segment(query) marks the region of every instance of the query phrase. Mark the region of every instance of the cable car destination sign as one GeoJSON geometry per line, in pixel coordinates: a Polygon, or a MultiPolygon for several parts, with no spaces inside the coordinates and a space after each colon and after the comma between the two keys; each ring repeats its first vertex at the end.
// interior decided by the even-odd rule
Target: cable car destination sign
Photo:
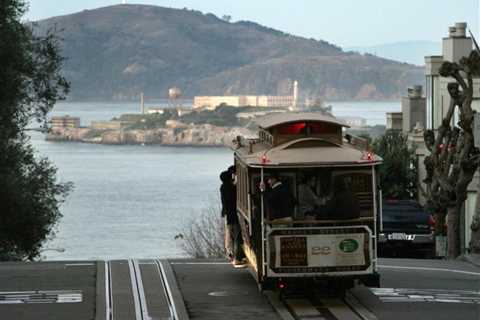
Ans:
{"type": "Polygon", "coordinates": [[[270,235],[272,238],[270,252],[270,268],[277,273],[333,272],[364,270],[368,268],[370,264],[369,247],[370,234],[365,228],[359,228],[345,227],[347,228],[298,230],[274,230],[270,235]]]}

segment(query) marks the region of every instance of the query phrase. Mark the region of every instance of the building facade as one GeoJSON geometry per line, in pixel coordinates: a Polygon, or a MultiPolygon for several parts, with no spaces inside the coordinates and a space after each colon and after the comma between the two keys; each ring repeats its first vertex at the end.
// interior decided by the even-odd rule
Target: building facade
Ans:
{"type": "Polygon", "coordinates": [[[72,117],[67,115],[65,116],[55,116],[51,118],[50,122],[51,126],[53,129],[62,128],[76,128],[80,127],[80,118],[78,117],[72,117]]]}
{"type": "Polygon", "coordinates": [[[225,96],[195,96],[194,99],[193,108],[204,108],[208,110],[215,110],[219,105],[224,104],[235,107],[251,106],[252,107],[282,108],[280,107],[296,109],[298,106],[298,99],[299,95],[298,90],[298,82],[294,80],[292,95],[283,96],[261,95],[257,96],[253,95],[225,96]]]}
{"type": "Polygon", "coordinates": [[[296,102],[294,96],[195,96],[193,106],[194,109],[199,108],[204,108],[208,110],[215,110],[219,105],[224,104],[235,107],[251,106],[252,107],[268,107],[272,108],[281,107],[291,107],[296,106],[296,102]]]}

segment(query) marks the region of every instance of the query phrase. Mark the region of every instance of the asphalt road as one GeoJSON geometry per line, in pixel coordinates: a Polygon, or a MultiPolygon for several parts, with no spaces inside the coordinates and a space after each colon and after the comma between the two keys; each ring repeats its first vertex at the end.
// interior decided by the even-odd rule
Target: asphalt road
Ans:
{"type": "Polygon", "coordinates": [[[480,268],[466,262],[458,261],[395,259],[380,259],[379,265],[381,276],[381,290],[371,289],[363,287],[358,287],[351,291],[358,300],[376,315],[378,319],[408,319],[463,320],[471,320],[480,319],[480,268]]]}
{"type": "MultiPolygon", "coordinates": [[[[190,319],[280,319],[279,315],[265,296],[259,293],[254,280],[247,270],[234,268],[224,261],[172,260],[170,277],[161,278],[159,265],[152,260],[134,261],[95,262],[87,261],[28,263],[0,263],[0,319],[28,320],[33,319],[66,319],[70,320],[105,319],[111,311],[114,319],[138,319],[139,310],[150,317],[162,319],[169,316],[170,311],[165,299],[165,292],[162,282],[166,281],[178,306],[184,303],[190,319]]],[[[466,262],[454,261],[401,259],[379,259],[382,288],[376,289],[359,286],[351,291],[358,301],[379,319],[431,319],[480,320],[480,268],[466,262]]]]}
{"type": "Polygon", "coordinates": [[[87,262],[75,261],[77,262],[27,263],[0,263],[0,319],[11,320],[36,320],[40,319],[57,320],[67,319],[72,320],[80,320],[93,319],[95,315],[96,293],[96,262],[87,262]],[[80,299],[69,299],[69,297],[75,297],[80,299]]]}

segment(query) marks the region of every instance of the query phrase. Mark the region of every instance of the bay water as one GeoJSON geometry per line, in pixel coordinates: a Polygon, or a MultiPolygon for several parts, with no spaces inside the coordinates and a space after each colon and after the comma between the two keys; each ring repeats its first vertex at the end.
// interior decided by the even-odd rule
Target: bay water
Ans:
{"type": "MultiPolygon", "coordinates": [[[[179,241],[174,239],[191,218],[214,206],[218,206],[219,174],[234,162],[232,152],[225,148],[142,146],[125,146],[101,145],[67,142],[46,142],[42,133],[34,132],[31,139],[40,156],[46,156],[57,166],[59,180],[74,182],[74,189],[61,208],[63,216],[57,227],[56,236],[45,244],[42,258],[49,260],[63,260],[184,257],[179,241]]],[[[51,115],[67,115],[80,117],[83,126],[94,120],[107,120],[124,113],[139,112],[139,105],[135,103],[111,103],[91,102],[77,103],[66,102],[57,104],[51,115]]],[[[400,102],[331,102],[335,116],[364,117],[369,125],[385,124],[385,113],[400,111],[400,102]]],[[[167,106],[167,101],[160,101],[155,106],[167,106]]]]}

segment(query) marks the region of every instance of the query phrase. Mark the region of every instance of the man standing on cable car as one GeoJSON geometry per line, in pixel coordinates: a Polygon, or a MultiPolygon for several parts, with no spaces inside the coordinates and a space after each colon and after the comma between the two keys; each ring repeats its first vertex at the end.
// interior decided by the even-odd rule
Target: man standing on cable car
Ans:
{"type": "Polygon", "coordinates": [[[260,189],[264,194],[268,219],[277,223],[290,223],[293,221],[293,217],[295,202],[289,190],[288,186],[281,181],[277,173],[271,173],[266,179],[267,183],[270,188],[265,188],[265,184],[261,184],[260,189]]]}
{"type": "Polygon", "coordinates": [[[226,220],[226,246],[228,257],[234,261],[232,261],[235,267],[242,267],[246,266],[243,260],[245,256],[243,252],[242,245],[241,231],[236,210],[236,187],[234,184],[234,172],[233,168],[229,168],[229,170],[222,172],[220,176],[222,183],[220,190],[222,205],[222,215],[226,220]]]}

